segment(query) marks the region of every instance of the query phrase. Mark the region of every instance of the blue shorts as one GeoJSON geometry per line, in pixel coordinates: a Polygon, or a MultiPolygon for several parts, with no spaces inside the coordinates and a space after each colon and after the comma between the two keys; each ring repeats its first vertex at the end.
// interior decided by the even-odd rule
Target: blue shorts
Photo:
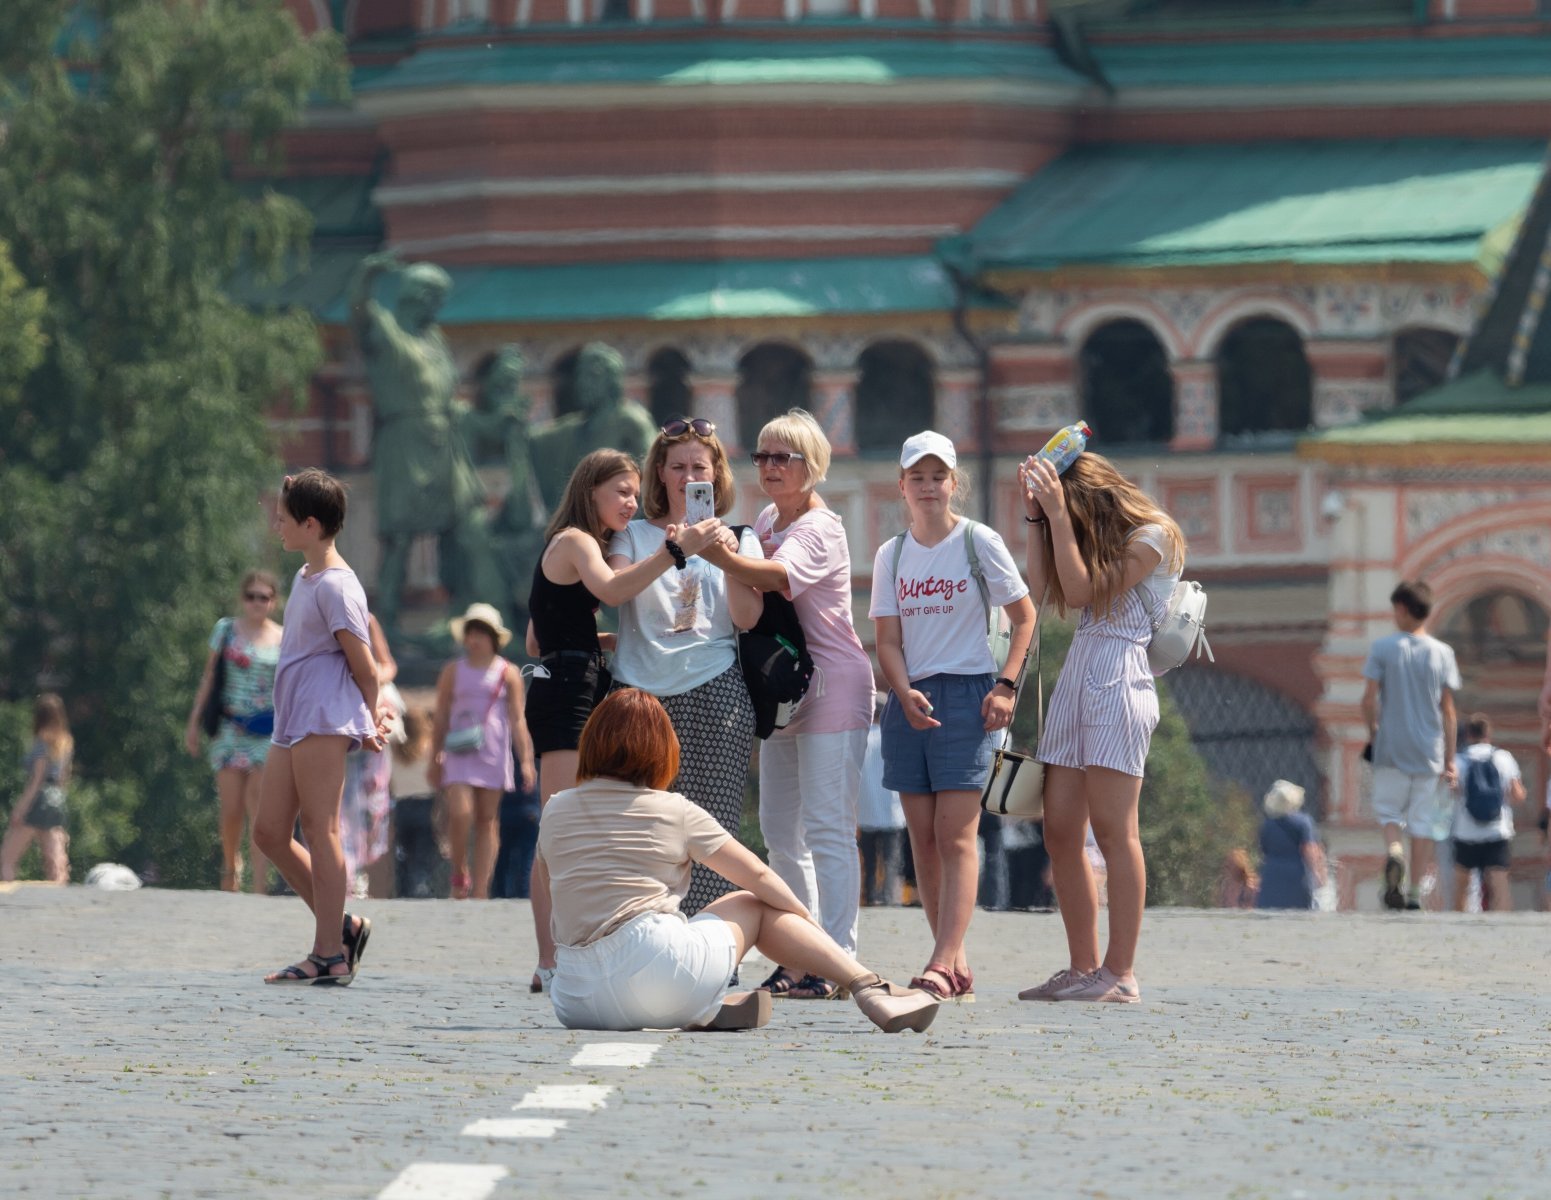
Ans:
{"type": "Polygon", "coordinates": [[[941,723],[939,727],[921,731],[910,727],[895,696],[890,694],[881,720],[884,788],[902,793],[925,794],[947,791],[982,791],[999,735],[985,731],[981,705],[994,685],[994,676],[988,675],[935,675],[912,681],[912,687],[926,695],[933,706],[932,717],[941,723]]]}

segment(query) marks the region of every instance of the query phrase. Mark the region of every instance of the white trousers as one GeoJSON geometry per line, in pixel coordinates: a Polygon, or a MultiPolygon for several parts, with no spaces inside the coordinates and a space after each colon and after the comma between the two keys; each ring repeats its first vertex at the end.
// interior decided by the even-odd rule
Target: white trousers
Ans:
{"type": "Polygon", "coordinates": [[[849,954],[855,954],[861,877],[856,836],[858,796],[867,737],[866,728],[836,733],[800,734],[768,738],[760,747],[760,824],[772,868],[812,912],[832,939],[849,954]]]}

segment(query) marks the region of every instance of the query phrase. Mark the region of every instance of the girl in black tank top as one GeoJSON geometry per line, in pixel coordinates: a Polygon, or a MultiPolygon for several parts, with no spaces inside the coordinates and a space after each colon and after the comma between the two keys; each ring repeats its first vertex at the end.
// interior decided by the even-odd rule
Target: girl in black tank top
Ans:
{"type": "MultiPolygon", "coordinates": [[[[574,787],[579,736],[595,705],[605,697],[612,681],[604,659],[605,639],[600,639],[595,616],[601,604],[616,606],[633,598],[675,564],[667,547],[619,572],[604,560],[610,540],[625,529],[637,511],[641,477],[634,459],[618,450],[593,451],[579,463],[545,532],[545,550],[535,569],[529,603],[530,618],[525,645],[529,656],[541,660],[533,672],[524,712],[538,761],[540,800],[546,803],[555,792],[574,787]]],[[[541,861],[535,863],[530,891],[540,958],[530,990],[544,991],[555,967],[547,874],[541,861]]],[[[717,535],[718,521],[669,531],[682,554],[695,555],[717,535]]]]}

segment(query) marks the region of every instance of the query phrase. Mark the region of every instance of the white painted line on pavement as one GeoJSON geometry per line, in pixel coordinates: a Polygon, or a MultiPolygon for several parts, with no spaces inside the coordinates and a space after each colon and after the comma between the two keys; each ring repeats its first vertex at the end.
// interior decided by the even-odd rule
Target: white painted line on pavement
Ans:
{"type": "Polygon", "coordinates": [[[509,1173],[505,1166],[496,1165],[445,1163],[415,1163],[406,1168],[379,1195],[378,1200],[484,1200],[509,1173]]]}
{"type": "Polygon", "coordinates": [[[650,1062],[659,1048],[659,1044],[641,1043],[592,1043],[584,1045],[571,1060],[571,1066],[588,1066],[592,1067],[611,1066],[632,1068],[645,1066],[650,1062]]]}
{"type": "Polygon", "coordinates": [[[596,1085],[541,1085],[523,1096],[519,1103],[513,1106],[513,1111],[529,1109],[579,1111],[594,1112],[605,1107],[607,1098],[615,1090],[612,1086],[596,1085]]]}
{"type": "Polygon", "coordinates": [[[550,1139],[558,1131],[565,1128],[569,1122],[563,1119],[541,1118],[519,1118],[515,1119],[482,1119],[473,1122],[463,1128],[462,1135],[499,1139],[550,1139]]]}

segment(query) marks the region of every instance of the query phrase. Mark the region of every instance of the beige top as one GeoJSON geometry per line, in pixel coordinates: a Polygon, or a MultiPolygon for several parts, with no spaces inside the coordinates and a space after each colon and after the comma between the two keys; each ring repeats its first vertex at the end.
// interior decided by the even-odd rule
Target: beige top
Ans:
{"type": "Polygon", "coordinates": [[[594,779],[555,794],[543,809],[537,851],[549,870],[553,936],[559,945],[584,946],[600,939],[644,913],[676,913],[689,888],[691,861],[704,861],[732,838],[709,813],[679,794],[646,789],[619,780],[594,779]]]}

